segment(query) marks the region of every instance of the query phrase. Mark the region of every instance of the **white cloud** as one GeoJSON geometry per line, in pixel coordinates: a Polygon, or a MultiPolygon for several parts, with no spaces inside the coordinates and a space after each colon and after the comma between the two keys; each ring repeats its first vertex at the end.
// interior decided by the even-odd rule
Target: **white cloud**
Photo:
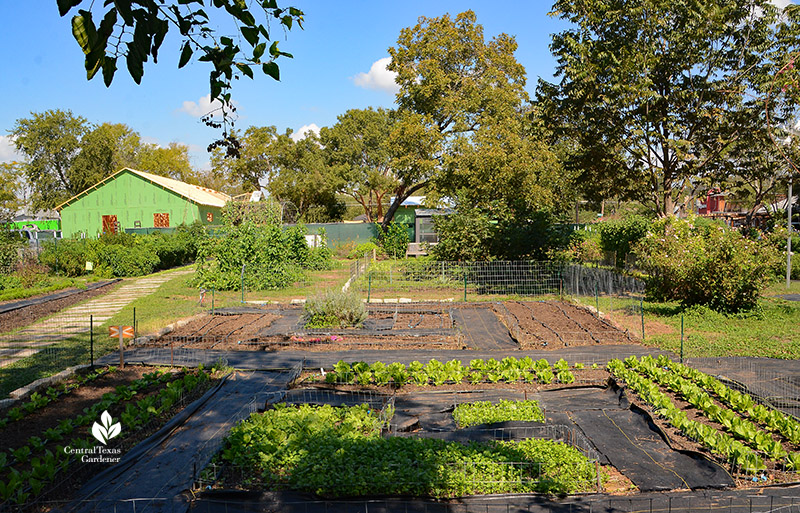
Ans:
{"type": "Polygon", "coordinates": [[[9,136],[0,136],[0,162],[6,162],[19,161],[24,160],[24,156],[18,153],[11,137],[9,136]]]}
{"type": "Polygon", "coordinates": [[[791,4],[793,2],[790,0],[770,0],[775,6],[781,9],[783,9],[787,6],[791,4]]]}
{"type": "Polygon", "coordinates": [[[320,131],[320,129],[316,124],[312,123],[310,124],[304,125],[299,129],[291,134],[290,138],[296,142],[300,140],[305,138],[308,132],[312,132],[318,135],[320,131]]]}
{"type": "Polygon", "coordinates": [[[394,94],[399,91],[399,87],[395,81],[396,73],[386,69],[388,65],[391,61],[391,57],[385,57],[374,62],[367,73],[360,72],[352,78],[355,85],[366,89],[380,90],[394,94]]]}
{"type": "MultiPolygon", "coordinates": [[[[210,94],[199,98],[197,102],[191,101],[184,101],[179,111],[183,112],[193,117],[199,118],[216,110],[223,106],[219,100],[210,101],[210,94]]],[[[235,100],[232,105],[237,106],[235,100]]]]}

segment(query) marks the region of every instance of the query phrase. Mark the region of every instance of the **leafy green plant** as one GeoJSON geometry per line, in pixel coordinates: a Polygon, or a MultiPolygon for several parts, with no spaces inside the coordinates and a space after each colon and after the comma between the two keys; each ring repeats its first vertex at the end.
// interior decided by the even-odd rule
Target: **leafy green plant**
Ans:
{"type": "Polygon", "coordinates": [[[456,405],[453,414],[454,419],[459,427],[463,428],[476,425],[507,421],[531,421],[544,422],[544,415],[536,401],[509,401],[501,399],[499,403],[493,404],[488,401],[481,401],[470,403],[463,403],[456,405]]]}
{"type": "Polygon", "coordinates": [[[407,229],[401,224],[392,221],[388,226],[386,231],[379,234],[380,239],[380,243],[386,255],[396,258],[405,258],[410,238],[407,229]]]}

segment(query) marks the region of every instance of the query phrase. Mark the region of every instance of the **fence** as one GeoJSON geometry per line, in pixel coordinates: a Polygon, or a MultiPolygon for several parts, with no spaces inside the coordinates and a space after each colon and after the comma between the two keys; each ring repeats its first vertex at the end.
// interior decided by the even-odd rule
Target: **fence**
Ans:
{"type": "MultiPolygon", "coordinates": [[[[80,307],[73,307],[18,329],[0,334],[0,399],[8,396],[11,392],[40,378],[55,374],[69,367],[93,363],[96,358],[118,348],[119,340],[110,338],[107,327],[101,326],[109,317],[96,315],[80,307]]],[[[135,308],[131,325],[136,326],[135,308]]]]}
{"type": "Polygon", "coordinates": [[[644,284],[635,278],[602,268],[594,268],[557,262],[517,261],[461,262],[426,261],[422,260],[374,261],[368,254],[351,264],[350,286],[370,300],[398,299],[408,295],[408,299],[464,301],[478,300],[495,296],[519,296],[539,298],[592,295],[596,294],[626,296],[643,293],[644,284]]]}

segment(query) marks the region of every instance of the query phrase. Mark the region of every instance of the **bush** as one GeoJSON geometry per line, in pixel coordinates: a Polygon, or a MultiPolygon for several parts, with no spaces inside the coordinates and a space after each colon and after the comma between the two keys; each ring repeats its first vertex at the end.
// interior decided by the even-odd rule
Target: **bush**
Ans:
{"type": "Polygon", "coordinates": [[[407,229],[402,225],[392,221],[389,225],[386,231],[380,234],[380,243],[386,255],[395,258],[405,258],[409,243],[409,237],[407,229]]]}
{"type": "Polygon", "coordinates": [[[120,244],[105,244],[97,255],[95,273],[110,277],[117,277],[140,276],[154,272],[160,264],[160,258],[145,245],[127,246],[120,244]]]}
{"type": "Polygon", "coordinates": [[[330,290],[308,298],[304,308],[304,317],[307,328],[343,327],[361,326],[368,316],[365,305],[356,293],[337,290],[330,290]]]}
{"type": "Polygon", "coordinates": [[[755,241],[747,239],[737,232],[718,226],[697,226],[692,218],[685,220],[670,217],[653,222],[651,230],[636,249],[643,271],[647,272],[646,287],[648,296],[654,300],[679,300],[684,306],[703,305],[720,312],[733,313],[754,308],[757,304],[760,292],[772,278],[780,264],[779,253],[765,241],[755,241]]]}
{"type": "Polygon", "coordinates": [[[599,242],[601,250],[615,253],[615,257],[616,267],[623,268],[626,255],[632,252],[634,246],[647,235],[650,224],[650,220],[638,215],[634,215],[621,220],[611,220],[598,224],[599,228],[600,238],[599,242]]]}
{"type": "Polygon", "coordinates": [[[5,275],[12,274],[20,260],[20,251],[22,247],[22,243],[20,241],[11,239],[6,233],[0,233],[0,275],[5,275]]]}
{"type": "Polygon", "coordinates": [[[384,250],[374,241],[370,241],[368,242],[359,244],[353,249],[348,253],[346,258],[351,260],[361,258],[367,253],[371,253],[374,251],[376,252],[376,256],[384,255],[384,250]]]}

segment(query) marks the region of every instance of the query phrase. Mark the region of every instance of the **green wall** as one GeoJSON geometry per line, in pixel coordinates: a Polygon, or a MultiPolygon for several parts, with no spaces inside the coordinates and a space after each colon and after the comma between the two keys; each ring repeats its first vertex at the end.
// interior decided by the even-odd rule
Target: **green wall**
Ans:
{"type": "Polygon", "coordinates": [[[136,220],[141,223],[141,228],[149,228],[154,226],[153,213],[169,213],[169,227],[175,227],[183,223],[189,224],[199,219],[205,224],[217,224],[221,221],[220,208],[199,206],[175,193],[125,170],[115,178],[82,195],[61,210],[61,223],[63,236],[68,238],[83,232],[89,237],[97,237],[102,231],[102,215],[116,215],[121,229],[134,228],[136,220]],[[205,216],[209,210],[214,214],[213,223],[208,223],[205,216]]]}
{"type": "Polygon", "coordinates": [[[60,221],[56,219],[49,219],[45,220],[39,220],[21,221],[11,222],[6,226],[10,229],[22,229],[27,226],[32,225],[36,226],[40,230],[60,230],[60,221]]]}

